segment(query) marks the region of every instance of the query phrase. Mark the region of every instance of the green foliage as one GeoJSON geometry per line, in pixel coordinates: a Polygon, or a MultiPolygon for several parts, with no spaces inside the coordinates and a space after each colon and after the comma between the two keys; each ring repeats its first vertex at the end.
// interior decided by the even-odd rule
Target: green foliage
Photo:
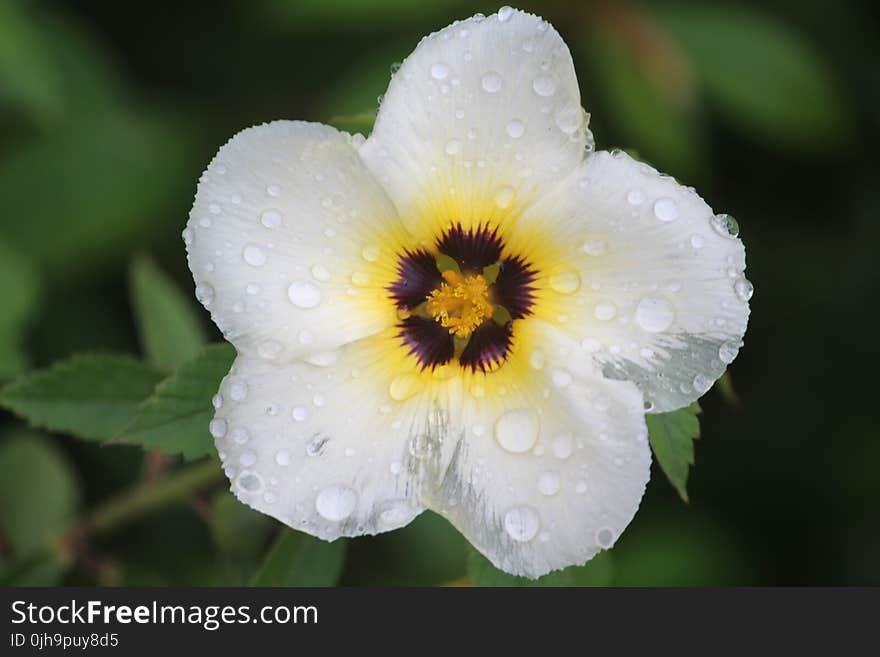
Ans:
{"type": "Polygon", "coordinates": [[[324,587],[336,584],[342,572],[347,542],[342,538],[329,543],[311,536],[285,528],[272,547],[258,571],[251,581],[251,586],[324,587]]]}
{"type": "Polygon", "coordinates": [[[197,355],[206,342],[206,335],[190,299],[184,296],[171,280],[147,256],[139,256],[133,261],[130,274],[133,305],[141,339],[148,361],[157,368],[171,370],[197,355]]]}
{"type": "Polygon", "coordinates": [[[686,64],[671,44],[666,44],[667,51],[649,56],[633,48],[634,44],[618,34],[598,29],[588,35],[587,58],[597,85],[595,96],[607,119],[612,121],[620,137],[643,153],[660,168],[691,178],[700,175],[704,160],[702,126],[695,102],[695,94],[686,64]]]}
{"type": "Polygon", "coordinates": [[[0,299],[2,299],[2,312],[0,312],[0,383],[18,374],[27,367],[28,359],[23,346],[24,329],[34,313],[40,292],[39,277],[29,261],[19,253],[0,243],[0,299]]]}
{"type": "Polygon", "coordinates": [[[0,556],[0,584],[53,584],[60,573],[56,547],[52,542],[73,516],[79,505],[79,486],[72,468],[65,456],[45,437],[35,433],[21,433],[5,437],[0,444],[0,531],[7,542],[11,556],[7,559],[0,556]]]}
{"type": "Polygon", "coordinates": [[[239,501],[230,492],[220,492],[214,498],[211,505],[209,525],[214,543],[223,554],[235,557],[254,557],[258,555],[266,543],[270,532],[276,523],[268,516],[253,510],[239,501]]]}
{"type": "Polygon", "coordinates": [[[648,426],[650,443],[657,460],[669,480],[684,501],[688,501],[686,486],[690,466],[694,464],[694,449],[693,440],[698,438],[700,432],[698,416],[700,409],[696,402],[687,407],[670,412],[646,415],[646,421],[648,426]]]}
{"type": "Polygon", "coordinates": [[[474,586],[491,587],[570,587],[607,586],[611,584],[615,572],[611,552],[602,551],[585,564],[554,571],[536,579],[514,576],[497,569],[480,553],[469,547],[467,558],[467,571],[468,579],[474,586]]]}
{"type": "Polygon", "coordinates": [[[233,347],[226,343],[208,345],[198,356],[179,367],[175,373],[160,384],[152,395],[141,405],[137,417],[121,431],[115,442],[140,445],[145,449],[159,449],[168,454],[182,454],[185,459],[193,459],[213,452],[213,440],[208,431],[208,426],[214,411],[210,400],[219,388],[220,382],[230,369],[235,353],[233,347]]]}
{"type": "Polygon", "coordinates": [[[0,405],[23,417],[33,426],[66,433],[88,440],[106,440],[117,434],[137,415],[140,403],[149,396],[163,374],[127,356],[115,355],[78,355],[42,370],[27,375],[0,390],[0,405]]]}
{"type": "Polygon", "coordinates": [[[828,63],[802,36],[785,25],[751,8],[700,4],[658,6],[657,14],[662,24],[685,50],[707,96],[732,123],[764,140],[795,149],[824,149],[849,137],[851,114],[845,96],[828,63]]]}

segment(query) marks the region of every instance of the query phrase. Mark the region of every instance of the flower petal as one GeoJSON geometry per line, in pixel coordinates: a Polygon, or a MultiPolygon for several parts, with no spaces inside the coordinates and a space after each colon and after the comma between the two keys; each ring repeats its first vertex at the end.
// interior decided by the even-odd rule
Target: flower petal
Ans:
{"type": "Polygon", "coordinates": [[[345,347],[319,366],[303,363],[276,364],[260,359],[239,357],[221,386],[215,405],[219,405],[211,429],[226,472],[232,483],[232,490],[242,502],[293,527],[329,541],[342,536],[378,533],[406,525],[422,510],[417,493],[416,474],[407,467],[407,429],[416,422],[417,404],[396,408],[393,419],[386,387],[376,387],[377,372],[383,364],[374,360],[368,341],[345,347]]]}
{"type": "Polygon", "coordinates": [[[745,251],[728,216],[715,214],[695,192],[621,152],[599,152],[590,156],[559,189],[528,210],[523,220],[535,234],[551,234],[557,247],[550,267],[539,278],[541,315],[578,338],[606,377],[634,381],[644,394],[647,408],[658,413],[682,407],[706,392],[737,354],[746,330],[752,286],[744,277],[745,251]]]}
{"type": "Polygon", "coordinates": [[[437,227],[460,222],[469,227],[498,220],[524,206],[549,182],[562,178],[582,160],[585,146],[591,141],[569,50],[556,31],[542,19],[526,13],[507,9],[489,17],[476,16],[452,25],[423,39],[392,79],[383,100],[372,134],[361,149],[361,154],[389,191],[404,221],[417,235],[429,240],[438,233],[437,227]]]}
{"type": "Polygon", "coordinates": [[[583,563],[613,544],[635,514],[649,478],[651,459],[641,395],[633,383],[603,379],[584,356],[580,346],[562,333],[536,320],[524,320],[515,329],[519,343],[503,368],[486,376],[486,381],[501,377],[500,387],[480,398],[466,393],[451,404],[442,447],[444,468],[424,495],[426,505],[448,518],[469,540],[498,567],[513,574],[537,577],[555,569],[583,563]],[[521,349],[526,344],[541,346],[527,353],[521,349]]]}
{"type": "Polygon", "coordinates": [[[357,155],[350,136],[324,125],[301,122],[279,121],[243,130],[222,147],[201,179],[184,236],[198,296],[228,339],[242,353],[282,361],[330,350],[346,342],[377,332],[395,321],[395,310],[383,286],[394,278],[395,256],[403,235],[394,207],[357,155]]]}

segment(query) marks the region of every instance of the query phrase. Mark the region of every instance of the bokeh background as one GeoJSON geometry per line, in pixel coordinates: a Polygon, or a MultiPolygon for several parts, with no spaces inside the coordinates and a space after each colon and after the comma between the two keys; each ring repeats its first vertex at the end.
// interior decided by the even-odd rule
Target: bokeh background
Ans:
{"type": "MultiPolygon", "coordinates": [[[[571,48],[598,148],[622,147],[698,189],[711,205],[738,218],[755,292],[746,343],[726,382],[703,398],[702,428],[686,505],[656,467],[640,512],[596,574],[596,582],[617,585],[880,584],[880,413],[877,398],[880,288],[878,126],[880,95],[878,28],[867,3],[784,0],[688,3],[551,0],[521,4],[555,24],[571,48]]],[[[142,353],[130,298],[132,262],[146,254],[191,299],[192,285],[180,237],[201,171],[220,145],[243,127],[277,118],[306,118],[366,132],[393,65],[407,55],[423,35],[476,12],[491,13],[498,5],[450,0],[254,0],[247,2],[151,2],[3,0],[0,14],[0,382],[80,352],[142,353]]],[[[140,512],[97,537],[70,532],[77,519],[136,485],[148,487],[179,468],[178,462],[128,446],[97,444],[34,428],[6,412],[0,416],[0,580],[8,584],[237,584],[249,581],[278,530],[277,524],[242,509],[219,482],[177,501],[140,512]]],[[[346,558],[335,566],[341,584],[428,585],[465,581],[466,543],[444,520],[427,513],[402,532],[346,542],[346,558]]],[[[205,313],[193,302],[207,335],[219,339],[205,313]]]]}

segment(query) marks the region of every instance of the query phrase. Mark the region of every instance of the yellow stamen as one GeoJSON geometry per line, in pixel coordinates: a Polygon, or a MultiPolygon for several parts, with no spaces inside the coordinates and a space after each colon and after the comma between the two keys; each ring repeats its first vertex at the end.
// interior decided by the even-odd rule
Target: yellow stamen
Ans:
{"type": "Polygon", "coordinates": [[[468,338],[474,330],[486,320],[493,316],[494,308],[489,299],[489,285],[482,275],[465,276],[451,269],[442,272],[444,283],[428,295],[426,305],[427,312],[454,336],[461,339],[468,338]]]}

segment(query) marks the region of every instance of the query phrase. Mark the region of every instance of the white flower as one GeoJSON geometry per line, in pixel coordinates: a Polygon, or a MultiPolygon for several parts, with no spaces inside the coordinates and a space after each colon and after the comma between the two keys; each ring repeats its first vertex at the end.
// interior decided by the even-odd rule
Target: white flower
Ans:
{"type": "Polygon", "coordinates": [[[505,8],[496,15],[463,20],[425,38],[393,77],[368,140],[313,123],[280,121],[244,130],[222,147],[201,179],[185,236],[198,296],[239,354],[215,401],[217,412],[211,428],[234,491],[243,502],[295,528],[328,540],[399,528],[428,507],[445,516],[499,568],[531,577],[586,560],[615,542],[638,508],[649,475],[650,457],[644,413],[675,410],[702,395],[736,355],[745,331],[751,286],[744,277],[744,249],[726,215],[716,215],[695,192],[621,152],[594,152],[569,51],[554,28],[535,16],[505,8]]]}

